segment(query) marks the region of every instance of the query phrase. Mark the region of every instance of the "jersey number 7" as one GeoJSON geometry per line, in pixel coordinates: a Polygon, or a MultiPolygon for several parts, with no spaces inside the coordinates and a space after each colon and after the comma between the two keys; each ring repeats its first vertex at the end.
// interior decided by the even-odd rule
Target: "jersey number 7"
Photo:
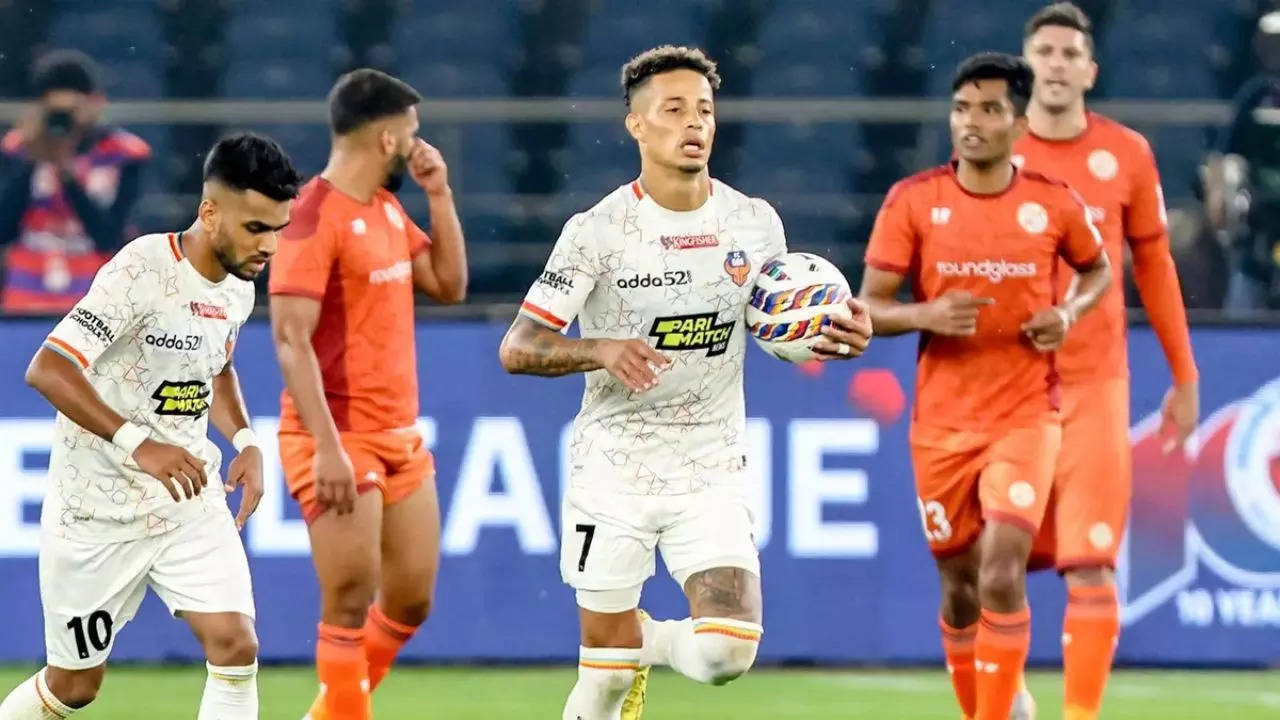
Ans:
{"type": "Polygon", "coordinates": [[[581,553],[578,564],[578,571],[581,572],[585,569],[585,564],[593,539],[596,526],[593,524],[575,524],[575,531],[584,533],[584,539],[581,553]]]}

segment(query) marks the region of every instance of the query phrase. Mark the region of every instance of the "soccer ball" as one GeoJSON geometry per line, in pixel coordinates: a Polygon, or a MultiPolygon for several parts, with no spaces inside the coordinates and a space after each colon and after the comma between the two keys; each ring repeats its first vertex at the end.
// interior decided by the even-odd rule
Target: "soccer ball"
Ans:
{"type": "Polygon", "coordinates": [[[811,346],[823,338],[819,331],[835,316],[851,317],[847,302],[852,293],[843,274],[829,261],[809,253],[791,252],[769,261],[762,266],[745,311],[745,321],[750,334],[761,348],[773,356],[792,363],[803,363],[816,358],[811,346]]]}

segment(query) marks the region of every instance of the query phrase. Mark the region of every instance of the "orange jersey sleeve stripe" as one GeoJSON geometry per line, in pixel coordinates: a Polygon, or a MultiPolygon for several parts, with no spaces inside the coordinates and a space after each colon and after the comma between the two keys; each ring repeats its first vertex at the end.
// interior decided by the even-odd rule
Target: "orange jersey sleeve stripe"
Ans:
{"type": "Polygon", "coordinates": [[[175,260],[181,262],[183,257],[176,235],[171,232],[168,236],[171,251],[174,256],[175,260]]]}
{"type": "Polygon", "coordinates": [[[521,306],[522,311],[545,323],[550,324],[554,329],[558,330],[567,325],[567,322],[559,318],[550,312],[539,307],[528,301],[524,301],[521,306]]]}
{"type": "Polygon", "coordinates": [[[66,342],[54,337],[49,337],[44,344],[44,346],[57,353],[75,362],[85,369],[89,368],[89,363],[83,354],[66,342]]]}

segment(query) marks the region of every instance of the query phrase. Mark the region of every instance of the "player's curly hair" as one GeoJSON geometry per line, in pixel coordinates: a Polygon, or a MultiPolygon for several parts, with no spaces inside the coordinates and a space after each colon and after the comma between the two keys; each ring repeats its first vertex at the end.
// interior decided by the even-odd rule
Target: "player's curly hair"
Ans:
{"type": "Polygon", "coordinates": [[[967,84],[981,80],[1001,79],[1006,81],[1008,88],[1008,96],[1014,107],[1015,115],[1024,116],[1031,96],[1034,74],[1028,63],[1020,57],[998,52],[983,52],[971,56],[960,63],[956,70],[952,84],[952,92],[967,84]]]}
{"type": "Polygon", "coordinates": [[[361,68],[347,73],[338,78],[329,94],[328,99],[331,131],[338,136],[345,135],[371,122],[401,113],[421,102],[423,97],[408,84],[383,72],[369,68],[361,68]]]}
{"type": "Polygon", "coordinates": [[[713,91],[719,89],[721,82],[716,63],[712,60],[699,48],[683,46],[663,45],[646,51],[630,59],[621,67],[621,83],[625,104],[630,107],[633,94],[653,76],[680,69],[690,69],[706,77],[713,91]]]}
{"type": "Polygon", "coordinates": [[[214,180],[239,191],[254,190],[276,201],[290,200],[296,197],[303,178],[294,168],[289,158],[279,145],[269,138],[252,133],[241,133],[222,138],[211,149],[206,158],[203,170],[203,179],[207,181],[214,180]]]}
{"type": "Polygon", "coordinates": [[[1081,32],[1084,36],[1087,48],[1091,54],[1094,50],[1091,21],[1085,12],[1073,2],[1063,1],[1047,5],[1033,15],[1026,24],[1024,31],[1024,39],[1028,39],[1043,27],[1049,26],[1070,28],[1081,32]]]}

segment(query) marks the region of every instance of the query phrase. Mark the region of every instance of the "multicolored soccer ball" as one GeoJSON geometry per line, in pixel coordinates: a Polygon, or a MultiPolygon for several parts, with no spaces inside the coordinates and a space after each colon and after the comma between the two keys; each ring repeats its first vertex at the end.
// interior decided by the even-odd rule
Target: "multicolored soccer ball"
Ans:
{"type": "Polygon", "coordinates": [[[773,356],[792,363],[802,363],[816,358],[811,346],[823,338],[819,330],[834,317],[851,317],[851,312],[847,304],[851,294],[847,281],[838,268],[824,258],[809,253],[791,252],[769,261],[762,266],[745,311],[745,321],[750,334],[761,348],[773,356]]]}

